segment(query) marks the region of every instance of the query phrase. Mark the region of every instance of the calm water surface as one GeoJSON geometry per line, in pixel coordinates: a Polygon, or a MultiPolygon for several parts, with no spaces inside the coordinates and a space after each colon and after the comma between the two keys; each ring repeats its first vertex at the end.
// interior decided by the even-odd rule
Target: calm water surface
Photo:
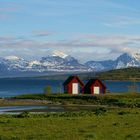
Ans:
{"type": "MultiPolygon", "coordinates": [[[[20,79],[0,79],[0,97],[9,97],[17,95],[32,93],[43,93],[43,90],[46,85],[50,85],[52,88],[52,92],[54,93],[63,92],[63,87],[62,85],[64,81],[62,80],[54,80],[36,79],[28,79],[22,78],[20,79]]],[[[128,86],[134,85],[133,84],[133,82],[125,81],[127,82],[121,81],[106,81],[104,82],[110,92],[118,92],[116,93],[128,92],[128,86]]],[[[136,82],[136,84],[138,88],[137,90],[140,92],[140,82],[136,82]]]]}

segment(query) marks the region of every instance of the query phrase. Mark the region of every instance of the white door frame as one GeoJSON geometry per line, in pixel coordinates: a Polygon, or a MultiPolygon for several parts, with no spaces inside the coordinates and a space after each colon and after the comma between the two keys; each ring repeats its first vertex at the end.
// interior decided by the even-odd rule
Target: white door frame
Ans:
{"type": "Polygon", "coordinates": [[[100,94],[100,87],[95,86],[94,88],[93,86],[93,90],[94,94],[100,94]]]}
{"type": "Polygon", "coordinates": [[[72,83],[72,94],[78,94],[79,90],[79,84],[77,83],[72,83]]]}

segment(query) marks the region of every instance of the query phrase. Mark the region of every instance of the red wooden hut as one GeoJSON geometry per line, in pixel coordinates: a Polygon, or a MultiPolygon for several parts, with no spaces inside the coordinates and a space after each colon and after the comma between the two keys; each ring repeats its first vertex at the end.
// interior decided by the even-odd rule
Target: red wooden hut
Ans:
{"type": "Polygon", "coordinates": [[[97,79],[90,79],[87,83],[84,88],[84,93],[87,94],[105,94],[106,90],[106,86],[103,84],[101,80],[97,79]]]}
{"type": "Polygon", "coordinates": [[[71,76],[63,83],[64,89],[64,93],[74,94],[78,94],[83,93],[84,83],[76,76],[71,76]]]}

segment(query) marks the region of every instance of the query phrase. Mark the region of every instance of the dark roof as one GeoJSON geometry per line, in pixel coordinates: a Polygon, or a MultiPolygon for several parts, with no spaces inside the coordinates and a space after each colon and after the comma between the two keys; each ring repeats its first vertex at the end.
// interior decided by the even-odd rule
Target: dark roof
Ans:
{"type": "Polygon", "coordinates": [[[85,86],[85,87],[89,87],[97,81],[99,81],[101,85],[105,88],[107,87],[102,83],[102,81],[98,79],[90,79],[85,86]]]}
{"type": "Polygon", "coordinates": [[[63,84],[63,85],[67,85],[68,84],[75,78],[79,81],[80,84],[84,86],[84,83],[80,80],[78,76],[72,76],[68,77],[68,78],[63,84]]]}

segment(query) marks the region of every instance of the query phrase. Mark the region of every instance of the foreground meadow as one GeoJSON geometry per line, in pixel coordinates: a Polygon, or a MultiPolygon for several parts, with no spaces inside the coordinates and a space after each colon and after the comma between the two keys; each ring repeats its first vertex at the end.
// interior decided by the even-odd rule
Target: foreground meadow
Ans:
{"type": "Polygon", "coordinates": [[[50,112],[33,114],[29,112],[25,112],[18,114],[8,115],[0,114],[0,140],[114,140],[140,140],[140,94],[108,94],[99,96],[81,95],[75,96],[71,95],[59,94],[50,94],[46,95],[42,94],[27,94],[29,95],[24,95],[11,98],[1,99],[0,104],[1,107],[6,106],[15,106],[19,105],[23,106],[30,105],[39,105],[50,106],[48,105],[63,106],[71,109],[66,109],[65,112],[58,112],[54,113],[50,112]],[[73,111],[73,106],[75,106],[79,109],[74,110],[73,111]]]}
{"type": "Polygon", "coordinates": [[[3,140],[113,140],[111,139],[118,140],[139,140],[140,138],[140,110],[135,108],[127,109],[112,109],[108,110],[101,108],[99,108],[94,111],[73,112],[53,113],[36,114],[32,114],[25,112],[21,114],[17,115],[0,115],[0,139],[3,140]]]}

